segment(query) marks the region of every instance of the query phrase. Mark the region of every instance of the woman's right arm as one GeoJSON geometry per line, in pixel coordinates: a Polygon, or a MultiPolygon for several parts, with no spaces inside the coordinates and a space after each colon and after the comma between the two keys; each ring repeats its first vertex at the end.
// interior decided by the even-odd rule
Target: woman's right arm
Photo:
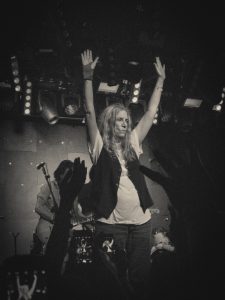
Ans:
{"type": "Polygon", "coordinates": [[[92,51],[90,50],[85,50],[81,55],[82,62],[83,68],[84,90],[84,101],[86,113],[86,120],[92,149],[93,149],[96,138],[98,128],[97,126],[95,110],[94,106],[93,85],[92,81],[95,67],[99,58],[97,56],[93,62],[92,51]]]}

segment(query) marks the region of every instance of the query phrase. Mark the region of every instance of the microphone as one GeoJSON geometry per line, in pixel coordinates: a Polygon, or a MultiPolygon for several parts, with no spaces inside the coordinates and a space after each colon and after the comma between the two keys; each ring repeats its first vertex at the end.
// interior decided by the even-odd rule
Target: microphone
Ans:
{"type": "Polygon", "coordinates": [[[44,162],[39,163],[37,166],[36,164],[36,169],[38,170],[43,167],[46,163],[44,162]]]}

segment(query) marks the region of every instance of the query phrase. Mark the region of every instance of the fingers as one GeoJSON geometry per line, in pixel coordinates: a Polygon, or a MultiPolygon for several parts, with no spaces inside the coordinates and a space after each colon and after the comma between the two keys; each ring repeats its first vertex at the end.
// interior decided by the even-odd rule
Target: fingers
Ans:
{"type": "Polygon", "coordinates": [[[89,58],[91,63],[93,61],[92,52],[91,50],[87,50],[88,52],[89,58]]]}
{"type": "Polygon", "coordinates": [[[92,51],[88,49],[86,50],[84,50],[82,54],[81,52],[81,56],[82,62],[83,64],[87,64],[93,62],[92,53],[92,51]]]}
{"type": "Polygon", "coordinates": [[[156,62],[159,66],[159,63],[161,66],[161,62],[159,57],[156,57],[156,62]]]}
{"type": "Polygon", "coordinates": [[[80,166],[82,168],[80,169],[82,173],[82,175],[81,175],[83,180],[85,181],[87,173],[87,167],[85,167],[85,162],[83,159],[80,166]]]}
{"type": "Polygon", "coordinates": [[[92,69],[94,69],[99,59],[99,57],[96,57],[94,61],[93,62],[93,57],[92,50],[87,49],[82,52],[84,53],[81,53],[81,56],[82,64],[85,65],[92,63],[92,69]]]}
{"type": "Polygon", "coordinates": [[[156,57],[156,62],[153,63],[159,76],[163,77],[164,79],[166,78],[165,71],[165,63],[163,66],[162,64],[159,57],[156,57]]]}
{"type": "Polygon", "coordinates": [[[81,53],[81,58],[83,66],[85,64],[85,60],[84,53],[81,53]]]}
{"type": "Polygon", "coordinates": [[[74,159],[74,167],[76,167],[80,165],[80,157],[78,157],[74,159]]]}
{"type": "Polygon", "coordinates": [[[156,62],[154,64],[156,68],[162,68],[162,65],[159,57],[156,57],[156,62]]]}
{"type": "Polygon", "coordinates": [[[83,159],[80,163],[80,157],[76,158],[74,160],[74,167],[73,174],[75,177],[77,177],[75,176],[80,177],[78,176],[85,177],[86,179],[87,169],[85,166],[85,162],[83,159]]]}
{"type": "Polygon", "coordinates": [[[94,69],[95,68],[97,63],[99,59],[99,57],[96,57],[93,63],[92,64],[92,69],[94,69]]]}

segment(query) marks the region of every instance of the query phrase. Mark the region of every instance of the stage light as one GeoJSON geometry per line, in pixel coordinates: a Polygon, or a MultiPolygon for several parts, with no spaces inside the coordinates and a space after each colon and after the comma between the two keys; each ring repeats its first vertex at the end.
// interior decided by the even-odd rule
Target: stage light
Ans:
{"type": "Polygon", "coordinates": [[[18,60],[16,56],[12,56],[10,57],[11,61],[11,66],[13,78],[14,88],[15,92],[19,93],[20,91],[21,93],[21,81],[19,73],[19,67],[18,60]]]}
{"type": "Polygon", "coordinates": [[[113,85],[115,86],[111,86],[106,82],[100,82],[98,89],[98,92],[106,93],[107,94],[109,93],[116,94],[118,90],[119,86],[119,84],[113,85]]]}
{"type": "Polygon", "coordinates": [[[14,82],[16,85],[20,83],[20,79],[17,77],[15,77],[14,80],[14,82]]]}
{"type": "Polygon", "coordinates": [[[59,116],[57,110],[57,105],[55,97],[54,99],[54,94],[46,90],[39,90],[38,95],[38,106],[41,117],[45,120],[48,124],[53,125],[57,123],[59,119],[59,116]]]}
{"type": "Polygon", "coordinates": [[[201,105],[203,100],[201,99],[187,98],[185,101],[183,106],[189,108],[199,108],[201,105]]]}
{"type": "Polygon", "coordinates": [[[25,115],[30,115],[30,109],[25,109],[24,112],[25,115]]]}
{"type": "Polygon", "coordinates": [[[138,102],[138,98],[136,97],[132,97],[131,102],[133,103],[137,103],[138,102]]]}
{"type": "Polygon", "coordinates": [[[22,91],[21,90],[21,86],[20,85],[16,85],[15,87],[15,91],[18,92],[22,91]]]}
{"type": "Polygon", "coordinates": [[[137,103],[139,101],[139,97],[141,88],[141,81],[142,81],[141,79],[138,83],[134,84],[133,83],[132,89],[130,102],[135,103],[137,103]]]}
{"type": "Polygon", "coordinates": [[[222,110],[224,98],[225,87],[224,86],[222,90],[220,102],[217,104],[213,105],[212,110],[215,111],[220,112],[222,110]]]}
{"type": "Polygon", "coordinates": [[[27,108],[30,108],[31,107],[31,103],[30,102],[26,102],[24,106],[27,108]]]}
{"type": "Polygon", "coordinates": [[[29,77],[25,76],[24,83],[24,107],[23,112],[24,110],[24,115],[29,116],[32,114],[32,104],[31,106],[32,100],[32,82],[27,78],[29,77]]]}
{"type": "Polygon", "coordinates": [[[222,107],[220,104],[216,104],[218,105],[214,105],[213,108],[214,111],[219,111],[217,112],[221,111],[222,107]]]}
{"type": "Polygon", "coordinates": [[[134,86],[136,89],[140,88],[141,82],[134,84],[134,86]]]}

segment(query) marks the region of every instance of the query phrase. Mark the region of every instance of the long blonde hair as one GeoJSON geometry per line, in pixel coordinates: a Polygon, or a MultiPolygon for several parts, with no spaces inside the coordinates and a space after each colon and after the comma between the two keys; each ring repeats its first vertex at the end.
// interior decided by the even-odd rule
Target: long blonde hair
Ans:
{"type": "Polygon", "coordinates": [[[126,161],[133,160],[135,157],[134,151],[130,142],[130,138],[132,127],[132,122],[130,113],[129,109],[124,106],[123,104],[119,103],[115,103],[111,105],[110,105],[103,110],[99,117],[98,121],[98,125],[100,133],[102,137],[104,146],[105,148],[111,155],[116,154],[116,150],[115,145],[116,141],[115,136],[115,126],[116,118],[117,114],[121,111],[126,111],[127,113],[128,118],[127,131],[121,145],[123,156],[126,161]]]}

